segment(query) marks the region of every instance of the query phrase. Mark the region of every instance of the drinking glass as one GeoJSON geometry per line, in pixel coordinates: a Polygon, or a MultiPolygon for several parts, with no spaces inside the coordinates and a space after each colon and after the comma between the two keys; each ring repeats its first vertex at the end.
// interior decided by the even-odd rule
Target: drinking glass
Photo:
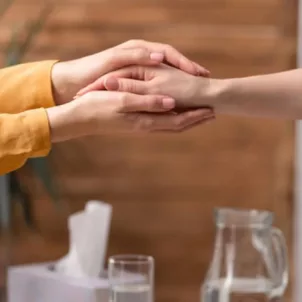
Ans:
{"type": "Polygon", "coordinates": [[[117,255],[109,258],[108,274],[110,289],[110,302],[153,302],[154,280],[154,260],[152,256],[136,255],[117,255]]]}

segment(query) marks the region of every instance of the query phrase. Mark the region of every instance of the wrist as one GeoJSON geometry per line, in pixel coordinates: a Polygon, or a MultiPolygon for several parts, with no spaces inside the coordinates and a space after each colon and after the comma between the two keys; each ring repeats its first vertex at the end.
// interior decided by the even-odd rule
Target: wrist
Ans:
{"type": "Polygon", "coordinates": [[[56,105],[61,105],[70,102],[72,99],[77,90],[76,86],[73,82],[73,77],[70,73],[67,62],[59,62],[53,65],[51,76],[53,93],[53,97],[56,105]]]}
{"type": "Polygon", "coordinates": [[[216,113],[226,113],[230,104],[229,100],[231,99],[232,88],[233,84],[232,85],[233,79],[213,79],[211,78],[207,79],[206,78],[207,82],[205,86],[205,78],[199,78],[200,83],[199,88],[200,86],[199,93],[199,101],[201,106],[209,106],[213,107],[216,113]]]}
{"type": "Polygon", "coordinates": [[[77,138],[88,135],[91,132],[89,128],[90,125],[87,120],[83,117],[79,111],[79,106],[74,102],[70,102],[70,103],[46,109],[47,114],[49,123],[51,139],[52,143],[65,141],[77,138]]]}

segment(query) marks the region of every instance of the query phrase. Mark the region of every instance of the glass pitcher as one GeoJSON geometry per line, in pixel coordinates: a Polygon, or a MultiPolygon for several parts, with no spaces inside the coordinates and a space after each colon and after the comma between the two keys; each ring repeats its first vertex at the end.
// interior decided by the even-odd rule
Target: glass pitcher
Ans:
{"type": "Polygon", "coordinates": [[[285,240],[283,234],[279,229],[272,227],[273,215],[271,212],[254,210],[244,210],[224,208],[219,208],[215,210],[216,229],[216,237],[213,257],[204,283],[201,290],[201,302],[276,302],[282,301],[283,295],[288,283],[288,273],[287,252],[285,240]]]}

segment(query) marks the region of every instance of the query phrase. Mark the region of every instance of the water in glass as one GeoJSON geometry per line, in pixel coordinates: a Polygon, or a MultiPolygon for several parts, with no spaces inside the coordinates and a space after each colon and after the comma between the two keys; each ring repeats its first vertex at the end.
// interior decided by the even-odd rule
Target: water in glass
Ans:
{"type": "Polygon", "coordinates": [[[111,296],[112,294],[111,301],[112,302],[152,302],[152,289],[150,285],[139,284],[135,285],[136,284],[132,284],[128,285],[126,284],[124,285],[116,285],[112,287],[111,296]]]}

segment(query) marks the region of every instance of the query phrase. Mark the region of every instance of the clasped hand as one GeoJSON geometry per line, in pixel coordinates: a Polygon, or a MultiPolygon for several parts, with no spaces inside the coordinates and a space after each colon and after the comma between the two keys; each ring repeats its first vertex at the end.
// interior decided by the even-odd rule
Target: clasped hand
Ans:
{"type": "Polygon", "coordinates": [[[206,105],[206,94],[209,81],[208,77],[209,73],[206,69],[188,59],[172,47],[168,45],[137,40],[132,40],[99,53],[73,61],[55,63],[52,73],[53,95],[58,106],[48,109],[48,113],[52,135],[52,141],[61,141],[79,136],[100,134],[113,131],[181,131],[194,125],[208,121],[214,117],[213,110],[206,105]],[[202,102],[199,94],[202,88],[203,98],[202,102]]]}

